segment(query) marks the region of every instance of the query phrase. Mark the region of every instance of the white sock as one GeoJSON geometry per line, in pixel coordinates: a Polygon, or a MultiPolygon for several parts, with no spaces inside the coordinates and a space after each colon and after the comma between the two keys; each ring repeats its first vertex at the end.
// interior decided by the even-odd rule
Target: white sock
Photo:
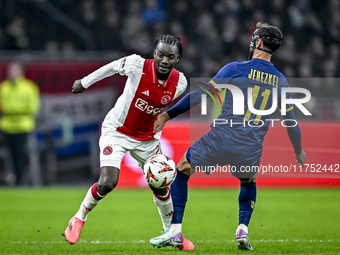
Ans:
{"type": "Polygon", "coordinates": [[[78,211],[75,215],[75,217],[83,221],[86,221],[88,213],[98,205],[102,200],[102,199],[104,196],[99,195],[96,190],[97,183],[96,183],[89,189],[78,211]],[[92,193],[92,192],[96,192],[96,198],[100,198],[99,200],[95,199],[92,193]]]}
{"type": "MultiPolygon", "coordinates": [[[[173,205],[171,196],[166,200],[165,201],[157,198],[161,196],[156,197],[155,194],[153,195],[154,201],[158,209],[162,222],[164,231],[168,231],[170,228],[173,215],[173,205]]],[[[169,195],[168,193],[165,197],[169,195]]]]}
{"type": "Polygon", "coordinates": [[[241,224],[237,227],[236,232],[236,233],[240,230],[242,230],[246,232],[247,235],[248,233],[248,227],[246,225],[242,224],[241,224]]]}
{"type": "Polygon", "coordinates": [[[173,235],[179,233],[177,232],[182,232],[182,223],[178,223],[174,224],[171,224],[170,231],[171,235],[172,233],[173,235]]]}

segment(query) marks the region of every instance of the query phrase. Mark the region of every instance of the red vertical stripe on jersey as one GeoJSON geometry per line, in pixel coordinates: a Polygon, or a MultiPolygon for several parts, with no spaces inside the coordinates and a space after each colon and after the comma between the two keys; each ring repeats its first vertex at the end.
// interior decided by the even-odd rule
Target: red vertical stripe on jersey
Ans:
{"type": "Polygon", "coordinates": [[[145,60],[143,69],[143,73],[132,101],[127,115],[125,120],[123,126],[117,128],[118,131],[127,135],[137,140],[143,141],[154,140],[154,136],[153,129],[157,116],[161,113],[165,106],[169,104],[174,98],[179,80],[179,73],[177,70],[173,69],[164,84],[159,83],[156,76],[154,60],[145,60]]]}

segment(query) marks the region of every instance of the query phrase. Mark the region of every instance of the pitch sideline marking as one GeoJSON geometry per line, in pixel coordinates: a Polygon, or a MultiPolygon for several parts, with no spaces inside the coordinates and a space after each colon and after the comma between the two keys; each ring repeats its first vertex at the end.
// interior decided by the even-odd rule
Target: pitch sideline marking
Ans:
{"type": "MultiPolygon", "coordinates": [[[[308,243],[323,243],[340,242],[340,240],[335,240],[331,239],[325,240],[305,240],[295,239],[291,240],[287,239],[280,239],[276,240],[268,239],[269,240],[264,239],[260,239],[258,240],[251,240],[252,243],[287,243],[291,242],[308,243]]],[[[149,242],[144,240],[126,241],[105,241],[93,240],[91,241],[81,240],[76,243],[103,244],[131,244],[146,243],[149,242]]],[[[8,243],[15,244],[61,244],[66,242],[64,241],[14,241],[8,243]]],[[[199,243],[233,243],[237,241],[233,240],[197,240],[194,242],[199,243]]]]}

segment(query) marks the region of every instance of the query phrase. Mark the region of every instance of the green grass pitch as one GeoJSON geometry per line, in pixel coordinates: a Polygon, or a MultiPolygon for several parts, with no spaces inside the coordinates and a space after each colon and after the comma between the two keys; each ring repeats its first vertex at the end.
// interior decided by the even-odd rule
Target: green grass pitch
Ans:
{"type": "Polygon", "coordinates": [[[259,187],[256,207],[249,228],[249,235],[254,251],[238,251],[234,235],[238,221],[238,189],[190,189],[188,202],[183,224],[184,235],[195,244],[195,251],[182,251],[169,247],[159,249],[149,245],[149,239],[160,234],[161,224],[157,209],[153,202],[152,194],[149,190],[141,189],[132,190],[118,189],[108,195],[96,209],[90,214],[77,244],[69,245],[61,235],[67,225],[69,219],[78,209],[81,201],[87,191],[87,187],[79,188],[44,188],[38,189],[18,188],[0,188],[0,254],[178,254],[183,253],[190,254],[242,254],[246,253],[263,254],[340,254],[340,189],[335,188],[321,189],[264,189],[259,187]]]}

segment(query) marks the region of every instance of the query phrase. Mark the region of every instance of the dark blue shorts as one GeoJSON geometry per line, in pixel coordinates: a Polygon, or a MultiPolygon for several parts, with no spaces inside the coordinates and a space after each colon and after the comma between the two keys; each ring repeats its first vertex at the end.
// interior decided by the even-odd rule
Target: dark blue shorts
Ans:
{"type": "Polygon", "coordinates": [[[191,167],[197,171],[202,171],[207,174],[212,173],[208,170],[214,167],[219,166],[224,166],[228,165],[231,173],[236,177],[240,179],[250,179],[257,173],[260,162],[262,152],[260,153],[250,155],[248,154],[243,154],[240,150],[240,152],[229,150],[223,142],[219,140],[220,138],[215,136],[213,132],[209,132],[203,136],[188,149],[186,157],[191,167]]]}

